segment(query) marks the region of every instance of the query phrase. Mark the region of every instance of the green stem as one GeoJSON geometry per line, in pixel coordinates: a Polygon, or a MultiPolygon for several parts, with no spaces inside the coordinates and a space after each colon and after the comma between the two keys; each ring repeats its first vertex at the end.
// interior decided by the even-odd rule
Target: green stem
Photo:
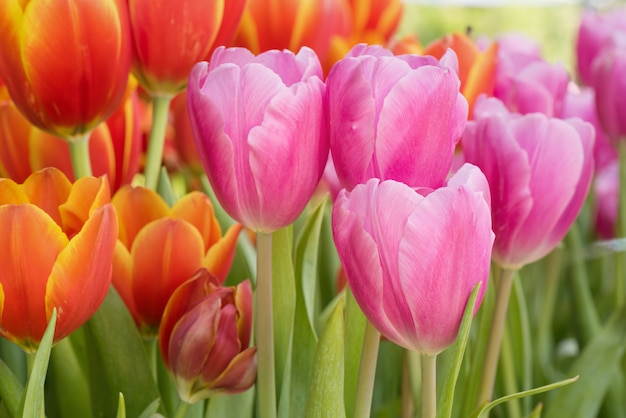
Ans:
{"type": "Polygon", "coordinates": [[[92,172],[89,148],[89,144],[91,133],[91,131],[80,136],[74,137],[68,142],[75,180],[83,177],[92,176],[92,172]]]}
{"type": "MultiPolygon", "coordinates": [[[[517,384],[516,373],[511,336],[507,328],[504,332],[503,338],[501,346],[500,365],[502,369],[501,377],[502,375],[505,393],[510,394],[519,392],[519,388],[517,384]]],[[[508,412],[506,417],[513,418],[521,418],[522,413],[519,399],[513,399],[506,403],[508,412]]]]}
{"type": "Polygon", "coordinates": [[[497,285],[495,304],[488,342],[480,385],[478,400],[478,406],[491,400],[494,386],[497,367],[507,310],[514,277],[516,270],[503,268],[499,279],[497,285]]]}
{"type": "Polygon", "coordinates": [[[30,378],[31,373],[34,365],[36,354],[36,352],[25,352],[26,356],[26,358],[27,376],[30,378]]]}
{"type": "MultiPolygon", "coordinates": [[[[621,238],[626,237],[626,138],[621,138],[618,145],[619,159],[619,176],[618,211],[616,237],[621,238]]],[[[615,297],[616,311],[620,309],[626,297],[626,253],[622,252],[616,253],[615,278],[615,297]]]]}
{"type": "Polygon", "coordinates": [[[175,415],[175,418],[184,418],[190,405],[189,403],[182,401],[181,401],[175,415]]]}
{"type": "Polygon", "coordinates": [[[256,321],[255,334],[257,349],[257,387],[260,418],[276,418],[276,399],[273,322],[272,287],[272,233],[257,232],[256,238],[257,242],[257,271],[256,294],[256,321]]]}
{"type": "Polygon", "coordinates": [[[143,337],[144,346],[146,351],[147,359],[148,363],[154,379],[157,381],[157,342],[156,338],[148,337],[143,337]]]}
{"type": "Polygon", "coordinates": [[[403,353],[402,383],[401,391],[402,405],[401,411],[402,415],[402,418],[412,418],[414,415],[414,408],[415,408],[410,374],[409,355],[410,351],[405,349],[403,353]]]}
{"type": "Polygon", "coordinates": [[[169,108],[172,96],[158,96],[153,98],[153,112],[152,125],[148,143],[145,168],[145,186],[155,191],[158,183],[159,172],[162,164],[162,159],[169,108]]]}
{"type": "Polygon", "coordinates": [[[555,369],[551,361],[551,348],[553,344],[553,338],[552,327],[560,280],[560,276],[562,261],[562,250],[557,248],[550,253],[546,259],[547,265],[545,277],[542,289],[540,293],[541,298],[539,320],[537,331],[537,344],[538,370],[543,378],[548,381],[553,381],[557,380],[554,374],[555,369]]]}
{"type": "Polygon", "coordinates": [[[436,355],[428,355],[424,354],[421,356],[422,370],[422,418],[436,418],[436,369],[436,355]]]}
{"type": "Polygon", "coordinates": [[[370,416],[373,392],[380,339],[380,334],[376,328],[368,321],[367,321],[363,343],[363,348],[361,354],[361,360],[359,369],[359,373],[356,391],[354,415],[355,418],[366,417],[370,416]]]}

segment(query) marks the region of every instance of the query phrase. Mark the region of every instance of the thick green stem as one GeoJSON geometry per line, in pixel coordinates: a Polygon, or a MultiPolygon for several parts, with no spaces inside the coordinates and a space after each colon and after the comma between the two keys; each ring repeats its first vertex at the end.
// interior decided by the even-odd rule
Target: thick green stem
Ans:
{"type": "Polygon", "coordinates": [[[91,133],[91,131],[80,136],[74,137],[68,142],[72,165],[75,179],[92,175],[91,163],[89,149],[89,144],[91,133]]]}
{"type": "Polygon", "coordinates": [[[178,408],[176,412],[175,418],[184,418],[190,405],[189,403],[182,401],[181,401],[178,408]]]}
{"type": "Polygon", "coordinates": [[[272,288],[272,233],[257,232],[256,238],[257,242],[257,271],[256,294],[256,321],[255,334],[257,349],[257,386],[259,413],[260,418],[276,418],[276,400],[273,321],[272,288]]]}
{"type": "Polygon", "coordinates": [[[498,361],[510,295],[516,270],[503,268],[497,286],[495,304],[488,342],[485,358],[478,397],[478,406],[486,402],[491,400],[493,392],[498,361]]]}
{"type": "Polygon", "coordinates": [[[153,110],[152,125],[148,143],[145,168],[145,187],[156,190],[162,159],[169,108],[172,97],[168,96],[153,97],[153,110]]]}
{"type": "Polygon", "coordinates": [[[421,357],[422,369],[422,418],[436,418],[436,367],[436,355],[427,355],[423,354],[421,357]]]}
{"type": "MultiPolygon", "coordinates": [[[[504,329],[502,344],[501,343],[500,366],[502,368],[503,386],[507,394],[510,394],[519,392],[519,388],[517,382],[516,369],[515,369],[513,349],[512,345],[510,332],[504,329]]],[[[513,399],[506,403],[507,411],[507,418],[522,418],[522,413],[519,399],[513,399]]]]}
{"type": "Polygon", "coordinates": [[[354,418],[369,417],[371,408],[376,369],[380,339],[380,334],[376,328],[368,321],[367,321],[362,350],[358,381],[356,391],[354,418]]]}
{"type": "Polygon", "coordinates": [[[401,395],[402,401],[402,405],[401,414],[402,418],[412,418],[414,415],[414,409],[415,409],[413,393],[410,374],[409,355],[410,351],[405,349],[403,355],[402,380],[401,395]]]}

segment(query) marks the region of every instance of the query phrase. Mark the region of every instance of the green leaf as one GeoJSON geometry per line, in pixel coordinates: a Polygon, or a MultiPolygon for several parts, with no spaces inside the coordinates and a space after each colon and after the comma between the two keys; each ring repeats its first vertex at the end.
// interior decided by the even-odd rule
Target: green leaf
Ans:
{"type": "Polygon", "coordinates": [[[626,305],[624,305],[590,341],[581,354],[572,365],[569,373],[580,375],[581,381],[559,392],[551,401],[546,410],[545,418],[558,418],[562,417],[575,418],[589,418],[596,417],[603,400],[612,382],[611,377],[614,371],[619,370],[620,362],[626,348],[626,305]]]}
{"type": "Polygon", "coordinates": [[[344,361],[345,365],[344,382],[344,397],[346,416],[352,417],[354,412],[354,406],[359,372],[361,353],[363,346],[363,342],[367,320],[357,303],[349,287],[346,287],[345,318],[345,350],[344,361]]]}
{"type": "Polygon", "coordinates": [[[340,298],[321,336],[315,355],[311,377],[311,383],[305,413],[305,418],[332,417],[346,417],[343,397],[344,365],[344,340],[345,336],[344,317],[344,300],[340,298]]]}
{"type": "Polygon", "coordinates": [[[148,361],[143,342],[132,318],[123,302],[112,286],[96,314],[84,325],[85,345],[89,362],[89,384],[91,392],[93,416],[98,417],[106,417],[115,416],[117,410],[118,394],[123,393],[125,397],[127,415],[133,417],[138,416],[159,394],[148,361]]]}
{"type": "Polygon", "coordinates": [[[147,406],[138,418],[151,418],[156,414],[158,409],[160,405],[160,401],[161,400],[157,399],[151,403],[147,406]]]}
{"type": "Polygon", "coordinates": [[[437,413],[437,418],[450,418],[452,415],[452,409],[455,389],[469,337],[476,300],[481,285],[480,281],[473,290],[466,304],[465,310],[460,324],[456,342],[454,345],[454,354],[450,369],[447,374],[447,378],[444,384],[444,388],[439,400],[439,407],[437,413]]]}
{"type": "Polygon", "coordinates": [[[255,397],[255,392],[254,387],[244,392],[236,395],[218,396],[210,399],[205,417],[254,417],[255,397]]]}
{"type": "Polygon", "coordinates": [[[543,408],[543,404],[541,403],[539,403],[527,418],[541,418],[541,416],[543,408]]]}
{"type": "Polygon", "coordinates": [[[41,418],[44,414],[44,385],[46,377],[54,335],[57,317],[56,307],[53,311],[48,324],[36,353],[33,365],[23,396],[19,415],[23,418],[41,418]]]}
{"type": "Polygon", "coordinates": [[[157,188],[157,192],[163,199],[170,208],[175,204],[178,199],[173,189],[171,181],[167,171],[165,167],[161,167],[161,171],[159,177],[157,188]]]}
{"type": "MultiPolygon", "coordinates": [[[[495,400],[482,407],[477,413],[473,414],[473,417],[482,418],[487,418],[489,413],[494,407],[511,400],[533,395],[563,387],[577,381],[580,376],[575,376],[575,377],[567,379],[547,385],[514,394],[508,395],[495,400]]],[[[558,417],[571,417],[571,415],[563,414],[558,417]]],[[[569,387],[574,387],[574,385],[569,387]]]]}
{"type": "Polygon", "coordinates": [[[18,415],[18,411],[20,407],[20,401],[22,397],[23,389],[17,378],[5,362],[0,359],[0,398],[7,411],[12,418],[16,418],[18,415]]]}
{"type": "Polygon", "coordinates": [[[124,397],[122,393],[119,393],[118,402],[118,409],[116,414],[116,418],[126,418],[126,413],[124,397]]]}

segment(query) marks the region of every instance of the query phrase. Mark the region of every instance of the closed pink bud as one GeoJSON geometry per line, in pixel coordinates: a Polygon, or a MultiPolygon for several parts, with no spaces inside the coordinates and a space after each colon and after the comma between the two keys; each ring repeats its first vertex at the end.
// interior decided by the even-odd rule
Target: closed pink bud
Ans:
{"type": "Polygon", "coordinates": [[[474,121],[469,122],[462,140],[465,160],[481,168],[488,180],[491,188],[493,226],[496,236],[493,253],[494,260],[504,268],[517,269],[543,257],[560,242],[577,216],[588,192],[594,168],[593,156],[594,130],[592,125],[579,119],[560,120],[538,113],[523,115],[509,113],[496,98],[477,101],[474,121]]]}
{"type": "Polygon", "coordinates": [[[343,186],[349,189],[372,178],[397,180],[412,186],[440,187],[450,171],[455,147],[465,126],[468,112],[468,103],[459,91],[460,83],[457,73],[458,64],[454,52],[450,51],[439,62],[435,58],[412,55],[393,56],[390,51],[380,47],[368,47],[358,44],[346,57],[335,64],[327,77],[327,96],[330,130],[330,145],[338,177],[343,186]]]}
{"type": "Polygon", "coordinates": [[[256,376],[256,347],[249,347],[252,324],[252,292],[250,282],[245,280],[236,287],[222,287],[218,278],[205,269],[200,269],[195,276],[183,284],[174,292],[167,305],[159,331],[159,344],[165,365],[173,375],[177,389],[182,400],[191,403],[220,394],[235,394],[249,389],[254,383],[256,376]]]}
{"type": "Polygon", "coordinates": [[[402,183],[390,180],[370,179],[367,183],[358,185],[350,192],[344,189],[338,196],[333,208],[333,233],[336,246],[349,284],[359,305],[370,322],[388,339],[406,348],[430,355],[439,353],[455,340],[466,303],[474,287],[482,281],[475,310],[479,307],[487,283],[493,240],[489,205],[487,201],[489,193],[487,181],[478,168],[466,163],[449,181],[447,186],[435,190],[423,188],[417,191],[402,183]]]}
{"type": "Polygon", "coordinates": [[[328,156],[328,145],[323,100],[325,88],[320,63],[312,49],[302,48],[297,54],[287,51],[269,51],[256,56],[242,48],[217,48],[210,61],[196,64],[191,73],[187,91],[189,112],[196,143],[205,170],[218,199],[229,215],[251,229],[269,232],[291,224],[299,215],[311,197],[322,175],[328,156]]]}

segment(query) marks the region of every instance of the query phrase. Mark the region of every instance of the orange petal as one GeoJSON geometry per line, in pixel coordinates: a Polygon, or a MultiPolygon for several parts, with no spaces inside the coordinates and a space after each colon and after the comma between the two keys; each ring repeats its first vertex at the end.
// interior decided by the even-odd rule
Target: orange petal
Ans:
{"type": "Polygon", "coordinates": [[[166,218],[148,224],[137,234],[131,250],[131,255],[133,262],[133,292],[140,320],[146,327],[158,327],[168,300],[176,288],[191,277],[201,266],[203,251],[202,238],[194,226],[185,221],[166,218]]]}
{"type": "Polygon", "coordinates": [[[136,305],[132,287],[132,259],[128,250],[119,240],[117,240],[114,252],[112,264],[112,282],[120,296],[124,302],[138,326],[139,324],[139,318],[136,305]]]}
{"type": "Polygon", "coordinates": [[[28,197],[21,187],[12,180],[4,178],[0,178],[0,204],[10,204],[31,203],[28,197]]]}
{"type": "Polygon", "coordinates": [[[72,182],[74,178],[68,142],[52,134],[33,127],[28,137],[28,141],[30,150],[29,155],[30,164],[33,171],[37,171],[46,167],[54,167],[60,169],[67,177],[72,182]]]}
{"type": "Polygon", "coordinates": [[[117,225],[117,220],[113,206],[109,204],[93,212],[82,228],[59,255],[53,269],[46,287],[46,315],[50,315],[53,308],[57,307],[58,315],[55,336],[57,340],[68,335],[80,326],[95,313],[106,295],[111,282],[112,260],[118,230],[117,225]]]}
{"type": "Polygon", "coordinates": [[[463,90],[470,70],[480,52],[472,40],[467,35],[459,33],[445,35],[445,36],[429,44],[424,51],[424,55],[431,55],[440,58],[444,55],[448,48],[453,49],[458,57],[459,69],[459,76],[461,83],[461,90],[463,90]]]}
{"type": "Polygon", "coordinates": [[[155,192],[149,189],[142,187],[123,186],[113,197],[112,202],[117,211],[120,227],[119,238],[126,247],[130,249],[134,241],[136,236],[145,225],[153,221],[161,218],[170,216],[171,210],[159,195],[155,192]]]}
{"type": "Polygon", "coordinates": [[[207,249],[221,239],[221,229],[217,220],[214,214],[214,209],[209,197],[200,192],[191,192],[182,197],[172,208],[172,217],[185,220],[195,226],[203,237],[204,244],[204,248],[207,249]]]}
{"type": "Polygon", "coordinates": [[[60,227],[41,209],[33,205],[2,205],[0,209],[0,273],[0,280],[2,284],[4,301],[0,321],[0,333],[6,337],[28,349],[36,348],[46,327],[47,319],[44,301],[47,281],[59,254],[69,242],[60,227]]]}
{"type": "Polygon", "coordinates": [[[90,216],[94,211],[110,202],[110,191],[108,181],[106,177],[99,178],[89,177],[83,177],[74,183],[68,197],[66,202],[58,207],[62,222],[62,226],[67,235],[71,237],[79,231],[90,216]]]}
{"type": "Polygon", "coordinates": [[[243,226],[239,224],[235,224],[231,226],[222,239],[210,247],[205,257],[204,257],[202,265],[221,280],[222,284],[229,273],[235,253],[238,237],[243,228],[243,226]]]}
{"type": "MultiPolygon", "coordinates": [[[[29,154],[29,144],[27,139],[32,128],[32,126],[25,117],[21,114],[12,101],[0,99],[0,164],[4,169],[9,177],[20,183],[24,181],[31,172],[28,156],[29,154]]],[[[0,90],[7,90],[3,86],[0,90]]]]}
{"type": "Polygon", "coordinates": [[[498,45],[494,42],[482,53],[478,55],[474,64],[469,72],[465,86],[462,90],[463,95],[467,100],[469,104],[469,118],[472,118],[473,106],[477,98],[481,94],[485,94],[489,96],[493,95],[495,84],[495,79],[498,49],[498,45]]]}
{"type": "Polygon", "coordinates": [[[61,217],[58,209],[67,199],[72,187],[71,183],[61,171],[55,168],[47,168],[31,174],[23,184],[23,188],[32,203],[41,208],[46,212],[61,226],[61,217]]]}

